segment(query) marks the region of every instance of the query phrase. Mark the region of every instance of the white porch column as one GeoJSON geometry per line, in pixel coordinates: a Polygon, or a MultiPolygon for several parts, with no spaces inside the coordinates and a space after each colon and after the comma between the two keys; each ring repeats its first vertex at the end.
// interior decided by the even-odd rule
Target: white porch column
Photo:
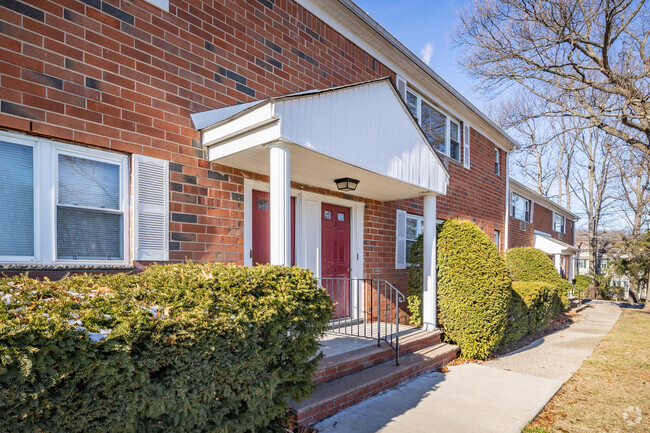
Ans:
{"type": "Polygon", "coordinates": [[[561,269],[561,255],[559,254],[554,254],[554,262],[557,272],[560,273],[561,269]]]}
{"type": "Polygon", "coordinates": [[[274,144],[270,146],[270,233],[270,260],[272,265],[278,265],[291,266],[291,219],[290,170],[290,150],[287,145],[279,144],[274,144]]]}
{"type": "Polygon", "coordinates": [[[437,292],[436,257],[436,195],[426,195],[424,198],[424,219],[423,242],[423,297],[422,301],[423,309],[423,328],[427,330],[435,330],[437,326],[437,292]]]}
{"type": "Polygon", "coordinates": [[[573,282],[572,281],[575,277],[575,260],[576,256],[572,254],[572,255],[569,256],[568,263],[567,278],[569,282],[573,282]]]}

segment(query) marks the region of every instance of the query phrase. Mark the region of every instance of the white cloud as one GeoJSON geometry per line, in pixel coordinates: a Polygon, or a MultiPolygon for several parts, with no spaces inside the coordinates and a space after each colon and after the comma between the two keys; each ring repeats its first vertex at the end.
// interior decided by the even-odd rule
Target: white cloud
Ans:
{"type": "Polygon", "coordinates": [[[428,41],[420,52],[421,59],[428,65],[430,65],[431,58],[433,54],[434,50],[434,46],[432,42],[428,41]]]}

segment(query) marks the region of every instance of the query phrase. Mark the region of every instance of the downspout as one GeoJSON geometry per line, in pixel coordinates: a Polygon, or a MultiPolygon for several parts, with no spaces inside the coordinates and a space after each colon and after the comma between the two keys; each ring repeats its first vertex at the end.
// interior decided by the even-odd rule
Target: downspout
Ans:
{"type": "Polygon", "coordinates": [[[505,157],[505,173],[506,177],[505,200],[505,212],[504,245],[504,252],[509,248],[509,222],[510,200],[510,193],[509,186],[510,180],[509,169],[510,151],[507,151],[505,157]]]}

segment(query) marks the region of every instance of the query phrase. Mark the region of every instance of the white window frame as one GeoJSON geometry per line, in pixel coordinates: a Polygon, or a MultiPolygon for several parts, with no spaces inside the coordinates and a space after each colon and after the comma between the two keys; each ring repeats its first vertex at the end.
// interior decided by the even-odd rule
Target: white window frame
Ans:
{"type": "Polygon", "coordinates": [[[560,233],[566,233],[566,217],[558,213],[554,212],[553,213],[553,231],[560,233]],[[561,226],[559,231],[556,227],[556,218],[560,217],[562,221],[561,226]]]}
{"type": "Polygon", "coordinates": [[[497,148],[495,148],[495,174],[499,175],[500,176],[501,175],[500,156],[500,150],[497,148]]]}
{"type": "MultiPolygon", "coordinates": [[[[407,227],[408,227],[408,219],[416,220],[416,235],[414,239],[408,239],[408,229],[406,231],[406,245],[408,245],[408,242],[413,242],[417,241],[418,236],[419,236],[423,233],[424,225],[424,217],[419,215],[407,213],[406,215],[407,227]]],[[[407,254],[406,260],[407,266],[412,264],[409,261],[408,252],[410,251],[406,247],[406,256],[407,254]]]]}
{"type": "Polygon", "coordinates": [[[34,256],[30,257],[24,256],[15,257],[11,256],[0,256],[0,263],[17,264],[63,265],[126,265],[130,263],[130,220],[129,159],[127,155],[57,142],[50,140],[24,136],[13,133],[0,131],[0,140],[18,144],[32,146],[34,150],[33,168],[34,172],[34,256]],[[120,186],[120,208],[118,212],[123,215],[122,252],[123,260],[65,259],[57,259],[57,238],[56,215],[58,203],[58,154],[62,154],[114,164],[119,166],[120,186]]]}
{"type": "Polygon", "coordinates": [[[459,120],[453,118],[437,104],[433,103],[431,100],[424,98],[417,92],[411,88],[407,88],[406,93],[415,96],[416,100],[416,117],[418,124],[422,125],[422,111],[421,107],[423,102],[429,105],[438,112],[445,117],[445,152],[435,149],[437,151],[447,156],[451,159],[462,164],[463,158],[463,144],[461,140],[462,127],[463,123],[459,120]],[[450,134],[451,122],[458,126],[458,142],[459,150],[457,159],[451,157],[451,143],[450,134]]]}
{"type": "Polygon", "coordinates": [[[531,200],[527,199],[519,194],[513,192],[511,196],[511,202],[510,206],[511,212],[511,216],[515,219],[526,222],[531,222],[531,200]],[[521,199],[526,203],[525,216],[523,220],[516,217],[514,198],[515,196],[521,199]]]}
{"type": "Polygon", "coordinates": [[[500,251],[501,237],[500,231],[495,229],[494,232],[494,242],[498,250],[499,249],[500,251]]]}

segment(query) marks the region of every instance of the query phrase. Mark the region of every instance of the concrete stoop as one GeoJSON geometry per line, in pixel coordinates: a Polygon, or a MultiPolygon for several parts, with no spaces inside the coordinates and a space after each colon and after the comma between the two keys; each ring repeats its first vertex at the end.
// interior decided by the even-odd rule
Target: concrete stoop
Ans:
{"type": "Polygon", "coordinates": [[[417,336],[400,344],[400,366],[395,365],[394,351],[390,348],[380,347],[366,348],[352,352],[334,356],[321,362],[321,367],[317,374],[320,384],[312,395],[299,403],[294,403],[293,408],[296,413],[296,424],[301,425],[310,425],[382,392],[425,373],[439,368],[456,358],[457,346],[440,343],[440,332],[422,332],[417,336]],[[339,369],[343,376],[331,372],[339,369]],[[387,353],[391,356],[386,360],[387,353]]]}

